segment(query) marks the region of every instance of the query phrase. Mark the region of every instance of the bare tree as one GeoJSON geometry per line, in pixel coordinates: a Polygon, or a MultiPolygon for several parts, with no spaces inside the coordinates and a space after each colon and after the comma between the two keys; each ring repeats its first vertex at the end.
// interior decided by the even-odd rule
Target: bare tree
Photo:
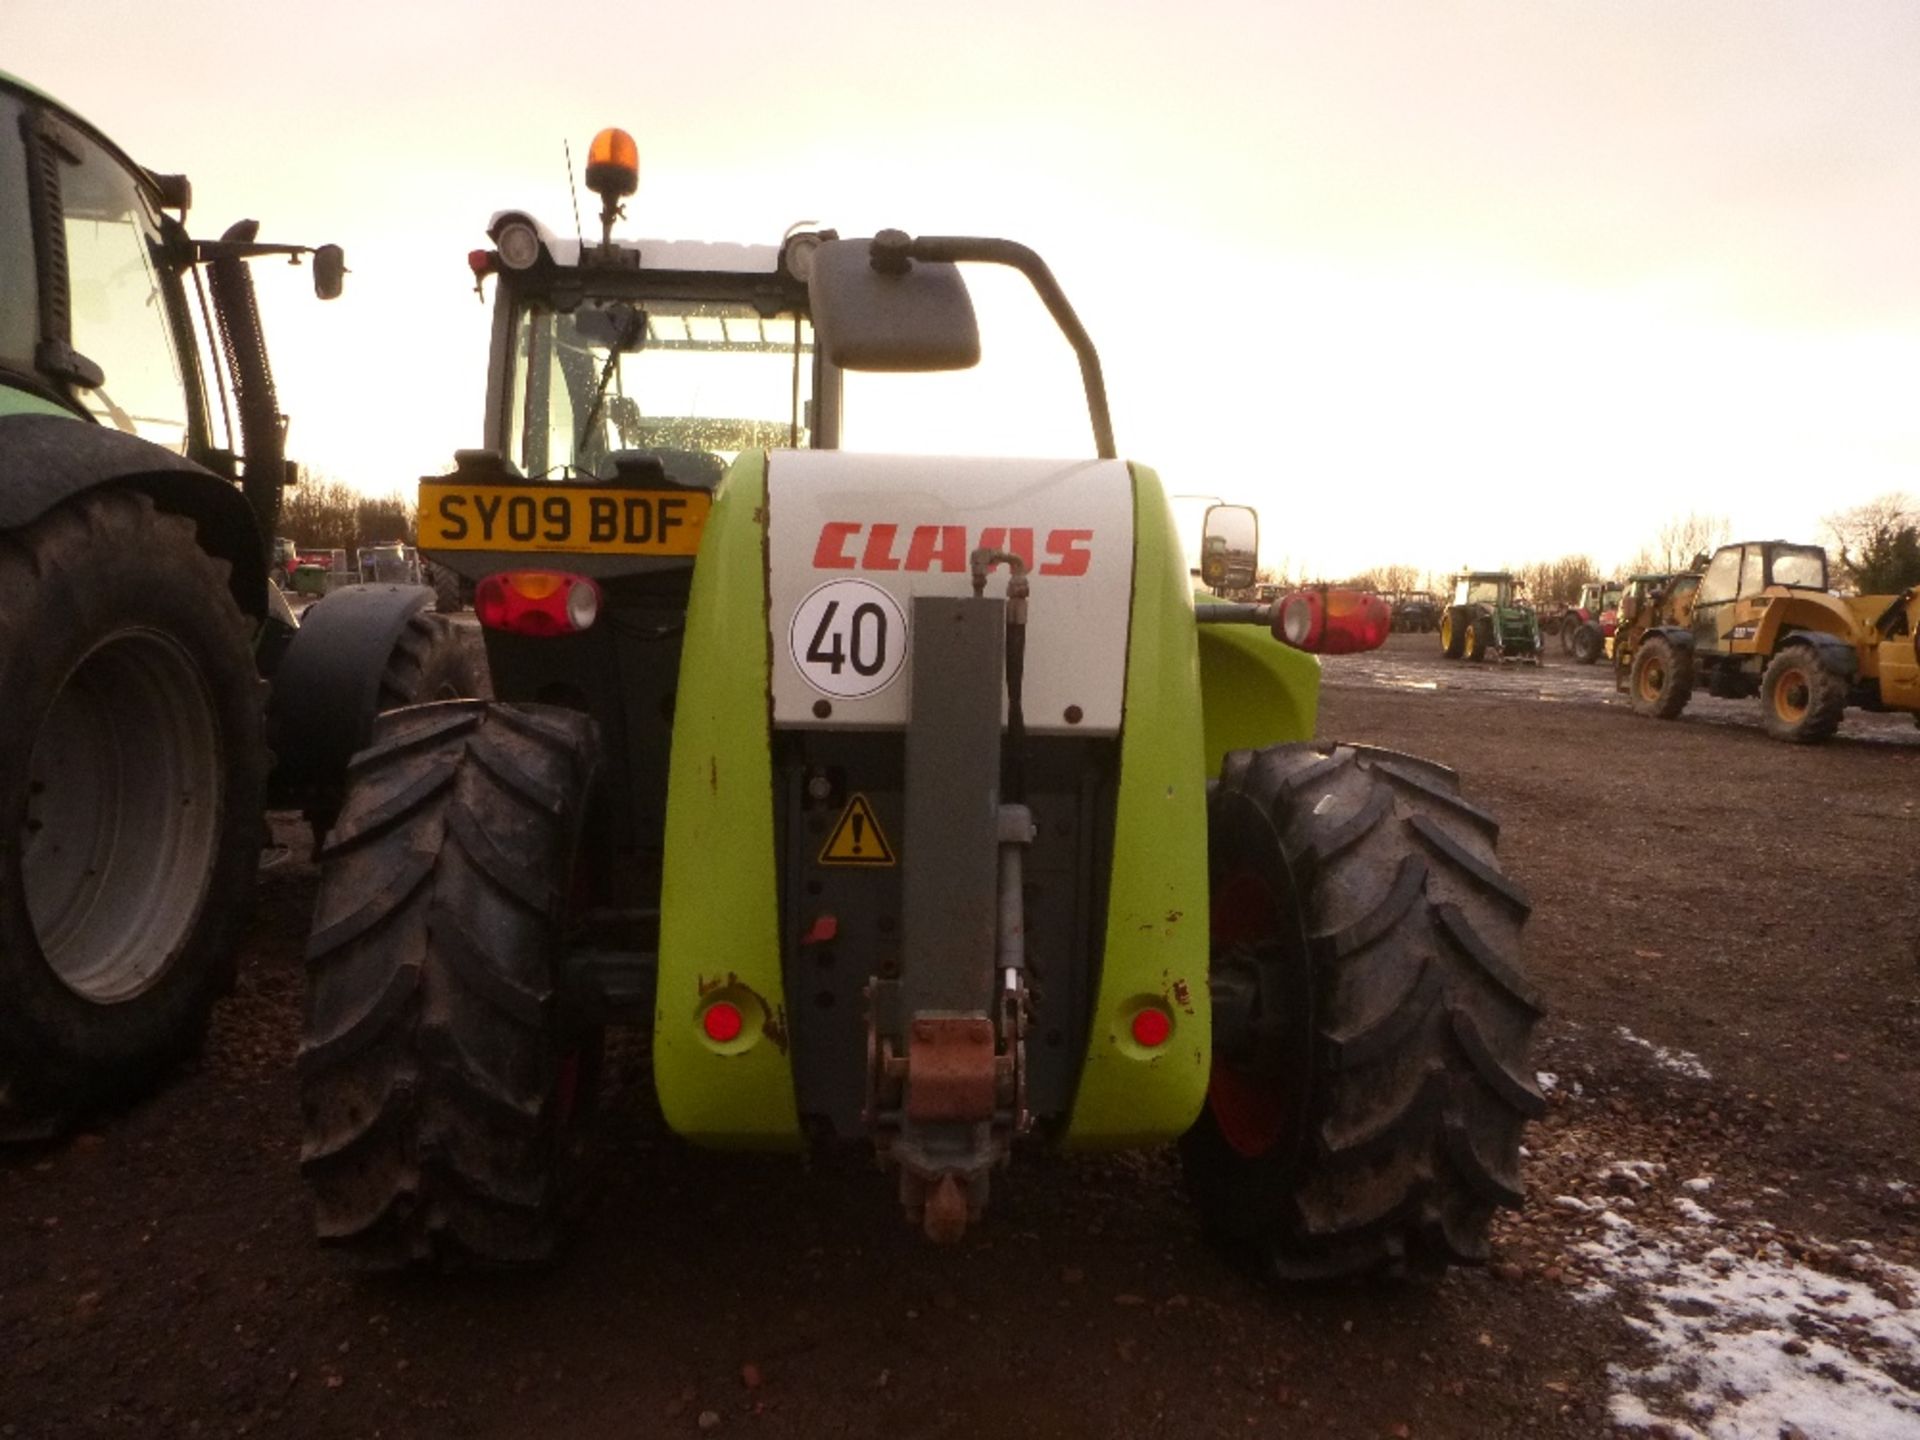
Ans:
{"type": "Polygon", "coordinates": [[[1703,516],[1689,511],[1686,515],[1673,517],[1663,525],[1652,542],[1641,547],[1629,560],[1627,573],[1672,573],[1687,570],[1700,556],[1707,555],[1729,539],[1730,523],[1725,516],[1703,516]]]}
{"type": "Polygon", "coordinates": [[[1575,603],[1584,584],[1599,577],[1592,558],[1584,554],[1575,554],[1548,561],[1535,562],[1521,567],[1514,573],[1525,586],[1529,597],[1538,610],[1545,611],[1562,609],[1575,603]]]}
{"type": "Polygon", "coordinates": [[[1823,524],[1838,545],[1840,566],[1862,594],[1893,594],[1920,582],[1920,509],[1907,494],[1886,494],[1851,509],[1825,518],[1823,524]]]}
{"type": "Polygon", "coordinates": [[[344,549],[351,553],[360,546],[395,540],[411,542],[414,536],[415,507],[404,498],[366,496],[342,482],[310,476],[284,494],[277,529],[305,550],[344,549]]]}
{"type": "Polygon", "coordinates": [[[1418,589],[1419,572],[1411,565],[1397,563],[1374,567],[1370,573],[1376,590],[1397,593],[1418,589]]]}

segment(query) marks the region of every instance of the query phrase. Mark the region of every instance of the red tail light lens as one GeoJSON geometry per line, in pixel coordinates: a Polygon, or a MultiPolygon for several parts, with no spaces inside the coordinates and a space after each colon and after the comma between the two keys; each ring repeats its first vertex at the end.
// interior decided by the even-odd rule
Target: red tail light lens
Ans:
{"type": "Polygon", "coordinates": [[[1301,650],[1323,654],[1345,654],[1374,649],[1384,643],[1391,628],[1391,612],[1385,601],[1371,592],[1320,587],[1294,592],[1277,603],[1271,629],[1276,639],[1301,650]]]}
{"type": "Polygon", "coordinates": [[[601,603],[600,587],[593,580],[565,572],[521,571],[492,575],[477,583],[474,602],[475,614],[484,627],[529,636],[554,636],[581,632],[594,625],[601,603]]]}

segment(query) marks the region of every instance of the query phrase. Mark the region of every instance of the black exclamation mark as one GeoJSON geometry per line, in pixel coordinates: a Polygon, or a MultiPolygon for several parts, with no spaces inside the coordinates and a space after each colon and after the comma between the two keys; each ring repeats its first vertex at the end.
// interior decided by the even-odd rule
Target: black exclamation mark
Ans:
{"type": "Polygon", "coordinates": [[[851,817],[853,832],[853,852],[857,855],[863,853],[863,833],[865,826],[865,817],[860,811],[856,810],[851,817]]]}

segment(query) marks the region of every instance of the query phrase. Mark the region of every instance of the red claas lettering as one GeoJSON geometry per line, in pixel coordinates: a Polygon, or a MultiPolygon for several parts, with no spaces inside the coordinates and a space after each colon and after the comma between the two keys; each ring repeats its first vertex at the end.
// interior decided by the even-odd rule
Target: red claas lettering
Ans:
{"type": "MultiPolygon", "coordinates": [[[[813,569],[967,574],[972,548],[1011,551],[1034,569],[1036,531],[1031,527],[992,526],[981,529],[970,547],[967,527],[952,525],[918,525],[903,540],[899,524],[829,521],[820,528],[813,555],[813,569]]],[[[1094,530],[1065,528],[1045,532],[1043,546],[1045,558],[1034,574],[1072,579],[1089,573],[1094,530]]]]}

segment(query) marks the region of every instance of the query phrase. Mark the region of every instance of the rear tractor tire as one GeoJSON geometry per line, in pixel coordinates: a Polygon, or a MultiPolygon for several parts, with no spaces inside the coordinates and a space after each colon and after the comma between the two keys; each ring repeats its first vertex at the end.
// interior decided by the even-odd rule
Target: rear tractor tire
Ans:
{"type": "Polygon", "coordinates": [[[1519,1150],[1526,1121],[1546,1108],[1528,1065],[1532,1033],[1544,1007],[1519,966],[1520,936],[1530,902],[1495,859],[1496,821],[1459,797],[1454,772],[1429,762],[1363,747],[1299,744],[1229,753],[1209,803],[1215,1049],[1207,1103],[1180,1146],[1187,1181],[1210,1234],[1247,1269],[1269,1280],[1436,1273],[1448,1265],[1485,1261],[1494,1209],[1521,1204],[1519,1150]]]}
{"type": "Polygon", "coordinates": [[[1761,678],[1762,726],[1771,737],[1791,743],[1818,743],[1831,737],[1839,727],[1847,702],[1848,683],[1824,664],[1815,646],[1805,643],[1787,643],[1774,655],[1761,678]]]}
{"type": "Polygon", "coordinates": [[[1677,718],[1690,700],[1693,684],[1692,654],[1677,648],[1665,638],[1655,635],[1642,638],[1634,654],[1628,687],[1631,707],[1635,713],[1668,720],[1677,718]]]}
{"type": "Polygon", "coordinates": [[[307,959],[308,978],[298,1073],[304,1126],[301,1166],[314,1194],[318,1237],[376,1268],[435,1263],[531,1264],[552,1255],[577,1186],[597,1077],[600,1035],[561,1016],[556,982],[568,901],[600,745],[592,719],[564,709],[464,701],[397,711],[376,722],[374,743],[352,761],[346,802],[326,852],[307,959]]]}
{"type": "Polygon", "coordinates": [[[1596,623],[1588,620],[1573,630],[1570,642],[1570,653],[1574,662],[1583,665],[1592,665],[1598,661],[1604,647],[1604,638],[1600,626],[1596,623]]]}
{"type": "Polygon", "coordinates": [[[236,949],[248,915],[262,836],[266,749],[249,625],[229,587],[225,566],[200,549],[191,520],[158,512],[146,495],[110,489],[69,503],[0,541],[0,873],[0,1139],[51,1136],[93,1109],[134,1099],[199,1046],[214,1000],[232,985],[236,949]]]}
{"type": "Polygon", "coordinates": [[[1439,622],[1439,639],[1445,658],[1452,660],[1460,660],[1465,643],[1465,634],[1460,623],[1460,617],[1450,609],[1442,615],[1439,622]]]}

